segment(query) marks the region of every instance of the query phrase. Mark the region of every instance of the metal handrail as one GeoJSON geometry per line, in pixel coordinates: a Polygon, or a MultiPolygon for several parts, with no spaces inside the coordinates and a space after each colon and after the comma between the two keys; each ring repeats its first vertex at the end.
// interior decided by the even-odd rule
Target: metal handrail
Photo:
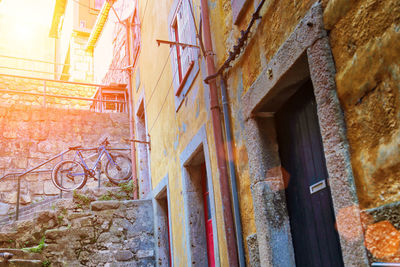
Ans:
{"type": "Polygon", "coordinates": [[[95,95],[91,98],[75,96],[71,96],[52,94],[47,94],[47,83],[58,83],[84,86],[102,88],[106,89],[109,88],[116,88],[116,86],[99,84],[80,82],[76,82],[59,80],[44,78],[33,77],[0,73],[0,76],[12,78],[34,80],[43,82],[43,92],[27,92],[19,90],[11,90],[8,88],[4,89],[0,89],[0,93],[4,93],[21,95],[25,95],[38,96],[43,97],[43,106],[46,107],[46,97],[55,98],[67,99],[87,101],[93,102],[90,107],[91,110],[96,103],[101,103],[100,112],[104,111],[103,110],[103,104],[106,103],[116,104],[115,108],[124,112],[127,112],[127,105],[128,101],[118,100],[106,100],[101,97],[99,99],[95,98],[95,95]]]}
{"type": "Polygon", "coordinates": [[[45,161],[30,169],[24,172],[18,176],[17,193],[16,213],[16,221],[18,221],[19,217],[20,196],[20,189],[21,181],[21,177],[36,170],[46,164],[65,154],[71,150],[68,149],[55,156],[50,159],[45,161]]]}
{"type": "MultiPolygon", "coordinates": [[[[26,175],[30,173],[34,173],[49,172],[53,170],[51,169],[46,169],[38,170],[39,168],[60,157],[72,150],[71,149],[67,149],[62,152],[43,162],[23,172],[8,173],[8,174],[3,175],[0,179],[0,181],[10,176],[14,176],[18,175],[17,193],[16,214],[16,220],[17,222],[19,218],[20,200],[21,178],[26,175]]],[[[130,148],[108,148],[106,149],[111,151],[115,150],[130,150],[130,148]]],[[[92,150],[98,149],[96,148],[83,148],[79,150],[87,151],[92,150]]]]}
{"type": "Polygon", "coordinates": [[[58,98],[70,99],[79,100],[83,100],[103,103],[117,103],[126,104],[126,101],[112,100],[105,100],[90,98],[78,97],[70,96],[56,95],[44,93],[37,93],[29,92],[17,91],[6,89],[0,89],[0,92],[5,93],[16,94],[31,95],[47,97],[58,98]]]}

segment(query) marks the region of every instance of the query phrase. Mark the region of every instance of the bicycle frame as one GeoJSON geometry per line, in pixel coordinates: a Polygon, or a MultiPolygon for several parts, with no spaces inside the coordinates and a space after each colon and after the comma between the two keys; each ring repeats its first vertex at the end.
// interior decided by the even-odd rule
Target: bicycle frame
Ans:
{"type": "Polygon", "coordinates": [[[98,158],[92,168],[89,168],[85,161],[85,160],[82,154],[82,151],[87,150],[95,150],[93,149],[76,149],[76,154],[79,158],[86,171],[91,171],[95,170],[95,169],[101,160],[104,154],[105,154],[108,160],[114,165],[116,165],[113,159],[112,158],[104,145],[102,145],[97,148],[96,148],[99,152],[98,158]]]}

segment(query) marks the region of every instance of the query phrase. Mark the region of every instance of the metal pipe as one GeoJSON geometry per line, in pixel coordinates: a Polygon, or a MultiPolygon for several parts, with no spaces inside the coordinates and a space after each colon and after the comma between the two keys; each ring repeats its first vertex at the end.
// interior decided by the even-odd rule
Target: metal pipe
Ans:
{"type": "Polygon", "coordinates": [[[19,175],[18,177],[17,188],[17,195],[16,212],[16,220],[17,222],[19,218],[19,214],[20,198],[20,192],[21,176],[23,175],[19,175]]]}
{"type": "Polygon", "coordinates": [[[227,152],[229,168],[230,173],[231,189],[231,194],[233,202],[233,212],[235,225],[236,239],[238,250],[239,266],[244,267],[246,266],[245,255],[243,241],[242,229],[240,211],[239,200],[238,196],[236,180],[237,180],[236,173],[236,169],[234,161],[232,142],[233,142],[232,133],[231,134],[232,128],[229,114],[228,99],[227,101],[226,81],[222,76],[221,81],[221,94],[223,110],[224,122],[226,136],[227,142],[227,152]]]}
{"type": "MultiPolygon", "coordinates": [[[[133,107],[134,103],[133,98],[133,91],[132,87],[131,72],[128,68],[126,72],[128,77],[128,109],[129,109],[128,113],[129,119],[130,139],[135,141],[135,131],[134,112],[133,107]]],[[[136,149],[135,142],[131,142],[131,150],[132,172],[132,178],[134,185],[138,185],[137,173],[136,166],[136,149]]],[[[124,24],[126,31],[126,44],[125,46],[127,58],[127,66],[129,66],[133,63],[131,62],[130,49],[131,44],[130,37],[130,22],[127,20],[124,24]]],[[[136,199],[138,198],[138,191],[137,186],[134,186],[133,198],[136,199]]]]}
{"type": "MultiPolygon", "coordinates": [[[[232,210],[231,206],[230,193],[225,152],[222,129],[221,124],[220,109],[218,101],[218,97],[217,86],[215,80],[209,82],[210,92],[210,105],[214,136],[217,155],[217,162],[219,173],[221,196],[223,215],[225,232],[227,243],[228,265],[232,267],[237,267],[238,263],[237,250],[235,238],[235,229],[234,227],[232,210]]],[[[215,73],[215,67],[213,55],[210,26],[209,17],[208,4],[208,0],[201,0],[201,10],[203,21],[204,34],[205,56],[208,76],[215,73]]]]}
{"type": "Polygon", "coordinates": [[[46,81],[43,81],[43,106],[46,107],[46,96],[47,90],[46,85],[46,81]]]}

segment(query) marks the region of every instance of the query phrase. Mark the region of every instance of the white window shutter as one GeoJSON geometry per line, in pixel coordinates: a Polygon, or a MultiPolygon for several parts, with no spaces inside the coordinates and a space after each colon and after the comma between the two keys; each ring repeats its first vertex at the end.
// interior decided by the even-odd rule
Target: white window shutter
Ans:
{"type": "MultiPolygon", "coordinates": [[[[179,10],[177,14],[178,29],[179,41],[182,43],[187,43],[188,41],[188,30],[187,15],[186,10],[187,2],[186,0],[182,0],[179,10]]],[[[183,76],[186,72],[188,68],[190,60],[190,56],[188,52],[189,49],[180,46],[181,56],[182,74],[183,76]]]]}

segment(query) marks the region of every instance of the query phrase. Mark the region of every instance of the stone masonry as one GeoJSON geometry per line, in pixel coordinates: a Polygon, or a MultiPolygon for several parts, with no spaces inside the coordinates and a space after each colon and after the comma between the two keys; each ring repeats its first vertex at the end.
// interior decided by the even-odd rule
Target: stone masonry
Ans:
{"type": "Polygon", "coordinates": [[[17,222],[0,228],[0,247],[6,248],[18,258],[22,251],[30,253],[23,258],[34,258],[38,264],[33,266],[85,266],[155,266],[154,247],[154,233],[152,200],[96,201],[89,203],[82,203],[68,199],[61,199],[54,203],[51,209],[40,212],[32,219],[17,222]]]}
{"type": "MultiPolygon", "coordinates": [[[[128,139],[129,133],[128,118],[127,114],[119,113],[97,113],[81,110],[72,110],[35,107],[23,105],[15,105],[11,106],[0,106],[0,127],[1,131],[0,146],[0,177],[8,173],[21,172],[33,167],[72,146],[81,145],[85,147],[95,147],[103,137],[108,137],[112,147],[124,148],[129,147],[128,139]]],[[[51,175],[47,173],[33,174],[23,177],[21,185],[21,204],[26,205],[60,193],[53,185],[51,181],[51,175]]],[[[17,194],[17,181],[15,177],[11,176],[0,180],[0,216],[9,213],[15,206],[17,194]]],[[[42,167],[42,169],[52,169],[57,160],[42,167]]],[[[74,155],[70,152],[64,158],[69,158],[74,155]]],[[[87,182],[95,182],[92,178],[87,182]]]]}

